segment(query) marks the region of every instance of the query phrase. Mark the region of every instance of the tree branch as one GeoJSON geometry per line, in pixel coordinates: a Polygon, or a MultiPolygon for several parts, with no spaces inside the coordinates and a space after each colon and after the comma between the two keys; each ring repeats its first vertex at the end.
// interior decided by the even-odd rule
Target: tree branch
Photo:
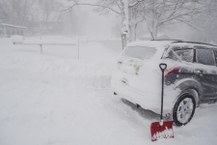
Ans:
{"type": "Polygon", "coordinates": [[[131,8],[136,6],[140,3],[146,0],[138,0],[133,3],[129,3],[129,6],[127,7],[131,8]]]}
{"type": "Polygon", "coordinates": [[[118,11],[110,7],[98,4],[84,3],[75,2],[73,5],[64,10],[65,11],[67,11],[71,9],[75,6],[77,5],[86,6],[100,7],[111,10],[113,12],[119,15],[121,15],[121,12],[118,11]]]}
{"type": "Polygon", "coordinates": [[[178,21],[187,25],[196,30],[200,31],[202,30],[192,24],[188,22],[181,19],[176,19],[176,21],[178,21]]]}
{"type": "Polygon", "coordinates": [[[119,1],[115,1],[116,4],[120,11],[122,10],[120,4],[117,2],[119,1]]]}

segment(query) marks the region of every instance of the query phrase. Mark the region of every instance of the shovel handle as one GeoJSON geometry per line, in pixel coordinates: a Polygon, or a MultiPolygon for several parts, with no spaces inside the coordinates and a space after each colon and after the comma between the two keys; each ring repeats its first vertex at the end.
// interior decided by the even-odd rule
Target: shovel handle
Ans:
{"type": "Polygon", "coordinates": [[[161,97],[161,112],[160,116],[161,124],[163,123],[163,107],[164,93],[164,73],[167,67],[167,64],[165,63],[160,63],[159,66],[162,72],[162,84],[161,97]]]}
{"type": "Polygon", "coordinates": [[[161,71],[165,71],[167,67],[167,64],[165,63],[160,63],[159,66],[161,70],[161,71]]]}

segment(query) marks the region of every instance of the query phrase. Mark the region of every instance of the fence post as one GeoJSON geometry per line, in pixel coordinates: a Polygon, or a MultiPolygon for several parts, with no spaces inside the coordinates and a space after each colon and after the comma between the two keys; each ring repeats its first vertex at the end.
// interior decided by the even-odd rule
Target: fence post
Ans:
{"type": "Polygon", "coordinates": [[[40,48],[40,53],[43,53],[43,48],[42,44],[39,44],[40,48]]]}
{"type": "Polygon", "coordinates": [[[79,49],[80,45],[79,47],[80,40],[79,42],[79,36],[77,39],[77,58],[79,61],[80,57],[80,47],[79,49]]]}
{"type": "Polygon", "coordinates": [[[125,34],[121,34],[122,46],[122,50],[126,47],[127,43],[127,35],[125,34]]]}

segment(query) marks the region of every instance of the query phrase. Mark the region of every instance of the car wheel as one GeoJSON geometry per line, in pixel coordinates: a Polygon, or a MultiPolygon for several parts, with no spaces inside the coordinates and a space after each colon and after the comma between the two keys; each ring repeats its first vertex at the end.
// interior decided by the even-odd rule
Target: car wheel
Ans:
{"type": "Polygon", "coordinates": [[[196,106],[196,103],[194,97],[188,94],[184,94],[186,95],[182,95],[177,101],[174,106],[173,111],[173,117],[175,125],[179,126],[186,125],[192,118],[194,114],[196,106]]]}

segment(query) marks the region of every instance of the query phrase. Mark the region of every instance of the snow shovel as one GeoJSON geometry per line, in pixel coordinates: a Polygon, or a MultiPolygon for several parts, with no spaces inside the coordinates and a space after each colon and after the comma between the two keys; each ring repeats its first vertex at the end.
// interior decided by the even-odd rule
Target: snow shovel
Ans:
{"type": "Polygon", "coordinates": [[[162,138],[174,138],[173,127],[173,121],[164,121],[163,118],[163,105],[164,89],[164,73],[167,67],[167,64],[163,63],[159,64],[159,66],[162,72],[162,84],[161,101],[161,108],[160,121],[158,122],[153,122],[151,125],[151,140],[154,141],[155,141],[162,138]]]}

